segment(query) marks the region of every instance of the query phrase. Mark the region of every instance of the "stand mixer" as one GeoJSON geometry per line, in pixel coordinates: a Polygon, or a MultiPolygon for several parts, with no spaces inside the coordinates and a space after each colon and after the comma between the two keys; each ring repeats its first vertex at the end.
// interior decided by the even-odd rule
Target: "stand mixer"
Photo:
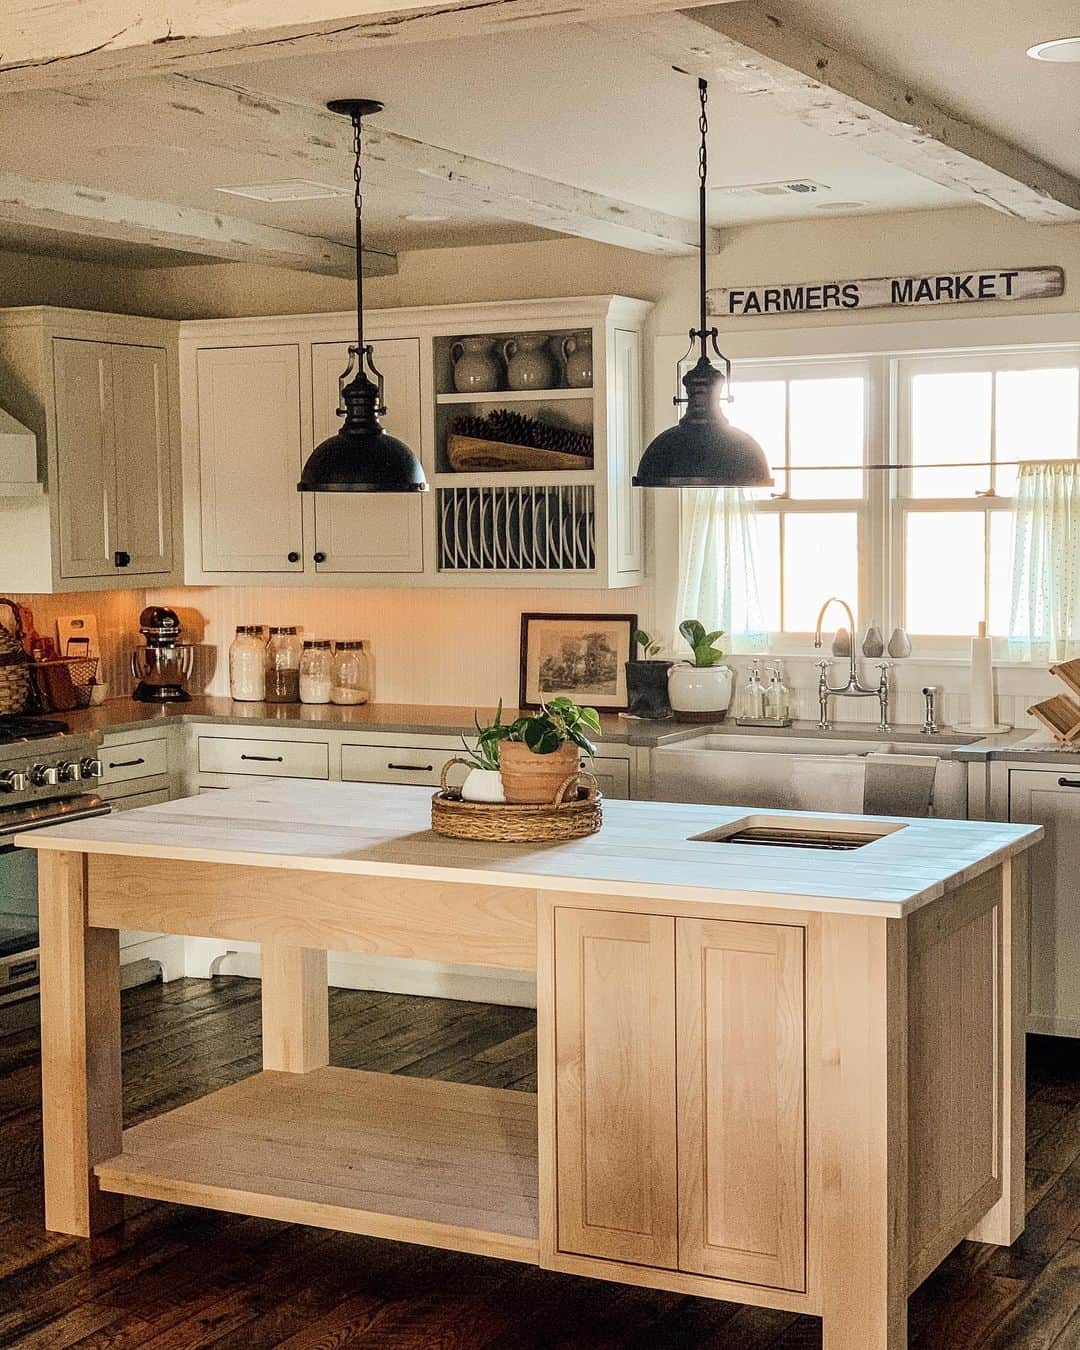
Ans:
{"type": "Polygon", "coordinates": [[[131,652],[131,672],[138,682],[132,696],[135,701],[153,703],[186,702],[192,698],[185,686],[192,673],[195,648],[193,644],[180,642],[181,624],[178,615],[168,607],[150,606],[141,611],[139,627],[145,643],[131,652]]]}

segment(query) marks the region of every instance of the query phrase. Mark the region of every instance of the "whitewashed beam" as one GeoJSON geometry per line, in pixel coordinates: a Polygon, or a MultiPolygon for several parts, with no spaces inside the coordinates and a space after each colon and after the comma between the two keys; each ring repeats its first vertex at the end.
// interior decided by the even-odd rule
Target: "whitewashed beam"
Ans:
{"type": "MultiPolygon", "coordinates": [[[[415,208],[457,217],[519,223],[659,255],[687,255],[697,250],[697,223],[591,191],[438,147],[386,130],[377,117],[364,124],[364,180],[367,189],[384,189],[415,203],[415,208]]],[[[253,157],[273,161],[276,175],[334,182],[341,178],[351,160],[352,131],[348,122],[318,106],[296,103],[199,74],[107,86],[84,86],[67,93],[87,115],[108,117],[117,127],[147,119],[163,143],[190,145],[201,153],[234,152],[239,145],[253,157]]]]}
{"type": "Polygon", "coordinates": [[[1080,219],[1080,183],[997,136],[941,109],[918,91],[774,17],[759,5],[725,4],[629,20],[616,29],[626,41],[645,46],[665,62],[734,89],[756,104],[766,104],[829,136],[852,141],[862,151],[935,182],[963,197],[1031,221],[1054,223],[1080,219]]]}
{"type": "Polygon", "coordinates": [[[57,87],[267,60],[279,56],[319,54],[482,35],[685,8],[688,0],[441,0],[295,0],[93,0],[5,0],[0,9],[0,92],[57,87]]]}
{"type": "MultiPolygon", "coordinates": [[[[217,213],[159,201],[151,201],[89,187],[0,173],[0,221],[185,252],[223,260],[257,263],[346,278],[355,272],[353,250],[331,241],[252,223],[217,213]]],[[[364,250],[364,275],[394,275],[398,269],[395,254],[364,250]]]]}

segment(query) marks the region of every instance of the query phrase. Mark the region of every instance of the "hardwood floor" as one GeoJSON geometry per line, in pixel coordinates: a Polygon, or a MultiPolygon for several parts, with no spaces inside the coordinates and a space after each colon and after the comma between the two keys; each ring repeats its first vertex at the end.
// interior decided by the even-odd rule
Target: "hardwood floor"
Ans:
{"type": "MultiPolygon", "coordinates": [[[[812,1350],[821,1345],[820,1322],[805,1317],[572,1278],[501,1262],[241,1217],[160,1205],[135,1210],[122,1230],[87,1242],[46,1234],[42,1228],[37,1011],[35,1002],[0,1008],[0,1347],[53,1350],[74,1346],[119,1350],[264,1350],[330,1350],[353,1345],[372,1350],[689,1350],[731,1346],[743,1350],[812,1350]]],[[[1080,1042],[1034,1038],[1029,1043],[1029,1222],[1023,1238],[1009,1250],[964,1243],[910,1300],[910,1345],[926,1350],[1080,1350],[1080,1042]]],[[[334,1064],[534,1091],[533,1014],[527,1010],[339,990],[332,992],[331,1055],[334,1064]]],[[[224,977],[144,986],[124,994],[125,1118],[129,1125],[248,1075],[259,1067],[259,984],[224,977]]]]}

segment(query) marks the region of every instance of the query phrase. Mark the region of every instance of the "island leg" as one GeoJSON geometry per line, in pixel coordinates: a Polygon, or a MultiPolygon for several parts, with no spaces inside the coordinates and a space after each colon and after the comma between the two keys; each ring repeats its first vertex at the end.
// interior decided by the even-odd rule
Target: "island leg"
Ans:
{"type": "Polygon", "coordinates": [[[262,1035],[263,1069],[303,1074],[329,1063],[327,960],[326,951],[268,943],[262,945],[262,1035]]]}
{"type": "Polygon", "coordinates": [[[820,1198],[823,1350],[907,1350],[907,1015],[906,920],[823,914],[820,932],[821,1061],[818,1076],[822,1194],[820,1198]]]}
{"type": "Polygon", "coordinates": [[[1000,1004],[998,1009],[1001,1043],[1001,1107],[999,1117],[999,1138],[1002,1196],[969,1234],[970,1240],[999,1245],[1011,1245],[1020,1235],[1025,1225],[1026,1075],[1026,1024],[1028,1005],[1028,894],[1029,854],[1024,853],[1006,862],[1003,868],[1000,1004]]]}
{"type": "Polygon", "coordinates": [[[99,1191],[94,1165],[122,1151],[121,1051],[119,937],[117,930],[87,927],[86,855],[42,850],[38,853],[39,877],[41,1056],[45,1223],[48,1230],[86,1237],[121,1221],[122,1197],[99,1191]]]}

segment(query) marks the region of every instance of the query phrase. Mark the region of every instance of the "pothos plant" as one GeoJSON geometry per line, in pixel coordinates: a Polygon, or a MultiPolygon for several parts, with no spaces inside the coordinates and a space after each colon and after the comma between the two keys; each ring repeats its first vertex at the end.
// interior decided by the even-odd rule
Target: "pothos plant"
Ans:
{"type": "Polygon", "coordinates": [[[691,649],[693,666],[701,668],[713,667],[723,661],[725,653],[714,645],[716,640],[724,635],[723,630],[708,632],[697,619],[688,619],[679,624],[679,630],[691,649]]]}
{"type": "Polygon", "coordinates": [[[524,715],[509,723],[502,723],[502,703],[500,699],[494,721],[482,726],[474,716],[477,734],[475,744],[471,745],[462,737],[463,744],[470,763],[478,769],[494,770],[499,768],[499,747],[503,741],[525,744],[535,754],[542,755],[554,752],[570,741],[590,756],[597,752],[591,736],[601,735],[601,726],[598,712],[592,707],[581,707],[565,696],[559,696],[542,705],[537,712],[524,715]]]}

